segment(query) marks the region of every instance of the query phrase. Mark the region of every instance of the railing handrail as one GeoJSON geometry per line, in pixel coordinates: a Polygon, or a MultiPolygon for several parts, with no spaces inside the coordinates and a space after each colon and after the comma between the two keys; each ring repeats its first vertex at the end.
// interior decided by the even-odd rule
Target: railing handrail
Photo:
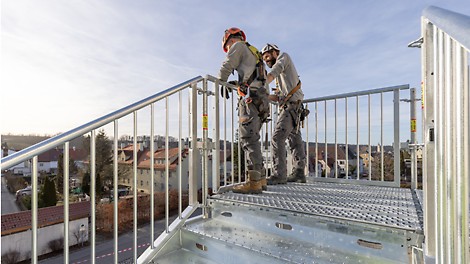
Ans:
{"type": "Polygon", "coordinates": [[[395,91],[396,90],[406,90],[410,88],[408,83],[407,85],[402,85],[386,87],[360,91],[333,95],[326,96],[308,99],[306,99],[302,102],[307,103],[318,102],[331,100],[345,98],[349,97],[362,96],[366,95],[382,93],[395,91]]]}
{"type": "Polygon", "coordinates": [[[470,17],[462,14],[457,13],[434,6],[430,6],[423,10],[423,16],[430,21],[439,28],[446,32],[450,36],[457,41],[469,51],[470,51],[470,27],[467,25],[470,25],[470,17]]]}
{"type": "Polygon", "coordinates": [[[15,165],[30,159],[42,153],[74,139],[91,131],[129,114],[164,98],[180,91],[186,88],[195,82],[203,80],[203,76],[198,76],[186,81],[132,104],[80,126],[69,131],[43,141],[1,159],[1,169],[5,170],[15,165]]]}

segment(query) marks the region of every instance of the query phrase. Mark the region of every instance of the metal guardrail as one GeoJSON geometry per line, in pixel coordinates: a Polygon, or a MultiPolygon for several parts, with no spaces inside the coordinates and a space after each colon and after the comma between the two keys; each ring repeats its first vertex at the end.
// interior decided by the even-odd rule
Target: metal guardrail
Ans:
{"type": "MultiPolygon", "coordinates": [[[[168,98],[179,93],[179,111],[180,115],[179,130],[179,136],[181,140],[181,111],[182,100],[181,91],[189,90],[190,103],[189,114],[191,149],[189,150],[192,164],[196,164],[194,152],[197,141],[197,84],[204,81],[203,77],[199,76],[149,97],[109,114],[76,128],[1,159],[2,170],[6,170],[19,163],[32,159],[32,200],[31,204],[32,222],[31,260],[33,264],[38,262],[38,212],[38,155],[63,144],[64,148],[64,259],[64,263],[69,263],[69,190],[68,186],[69,180],[69,142],[78,137],[90,133],[90,156],[91,178],[90,194],[91,202],[91,263],[95,263],[96,229],[96,137],[95,130],[109,124],[114,124],[113,159],[113,173],[114,197],[118,197],[118,132],[119,128],[118,120],[129,115],[133,116],[133,141],[134,155],[133,160],[137,161],[137,111],[150,106],[151,139],[154,139],[154,103],[165,100],[165,136],[166,140],[165,199],[166,209],[165,207],[166,233],[170,231],[169,216],[169,191],[168,180],[169,176],[168,147],[168,131],[169,111],[168,98]]],[[[137,162],[133,162],[133,184],[134,188],[133,195],[133,219],[134,251],[133,262],[137,264],[137,162]]],[[[193,207],[197,206],[197,187],[195,171],[191,170],[189,176],[190,182],[189,199],[189,205],[193,207]]],[[[118,198],[114,202],[114,262],[118,263],[118,198]]],[[[179,172],[179,219],[183,219],[185,215],[181,207],[181,174],[179,172]]],[[[151,222],[154,223],[154,196],[150,195],[151,206],[150,211],[151,222]]],[[[154,224],[151,225],[150,243],[152,248],[154,247],[154,224]]],[[[151,191],[153,194],[154,180],[154,170],[151,169],[151,191]]],[[[150,148],[153,154],[154,148],[154,140],[151,140],[150,148]]],[[[179,139],[179,154],[183,148],[179,139]]],[[[154,159],[151,159],[151,168],[154,164],[154,159]]],[[[179,171],[181,172],[181,162],[179,162],[179,171]]]]}
{"type": "MultiPolygon", "coordinates": [[[[315,161],[314,176],[316,181],[328,181],[348,183],[390,186],[400,187],[400,90],[405,90],[409,89],[409,85],[401,85],[399,86],[388,87],[343,94],[304,100],[307,106],[313,104],[313,117],[310,115],[307,121],[306,138],[309,144],[309,124],[312,119],[315,126],[315,150],[314,157],[315,161]],[[393,158],[394,167],[393,171],[394,175],[392,181],[386,181],[384,175],[384,150],[380,151],[380,176],[378,180],[373,180],[372,175],[371,120],[371,111],[380,111],[380,146],[384,147],[384,114],[393,116],[393,158]],[[322,161],[328,166],[328,134],[334,134],[334,163],[333,161],[334,176],[332,177],[325,172],[323,178],[318,171],[319,150],[318,143],[320,142],[318,129],[319,127],[318,108],[319,103],[324,105],[324,138],[323,157],[322,161]],[[359,167],[360,165],[360,128],[364,126],[360,124],[359,103],[359,97],[367,97],[367,117],[363,119],[367,122],[367,151],[369,155],[368,170],[367,178],[362,177],[359,167]],[[351,176],[353,181],[347,179],[349,176],[349,152],[350,144],[348,140],[349,130],[349,115],[351,111],[348,106],[348,99],[355,99],[355,119],[356,123],[353,129],[356,135],[355,149],[356,157],[355,163],[356,169],[356,173],[355,177],[351,176]],[[345,155],[345,179],[340,179],[338,160],[338,108],[337,103],[344,100],[344,132],[345,141],[343,142],[345,155]],[[393,113],[384,113],[384,104],[383,95],[387,93],[393,93],[393,113]],[[380,96],[380,103],[378,107],[371,106],[371,98],[374,94],[380,96]],[[328,102],[334,103],[333,117],[330,118],[327,106],[328,102]],[[334,133],[328,129],[328,121],[333,119],[334,125],[334,133]]],[[[415,100],[414,93],[410,93],[413,109],[415,100]]],[[[308,148],[307,146],[307,157],[309,157],[308,148]]]]}
{"type": "MultiPolygon", "coordinates": [[[[132,163],[133,183],[134,188],[133,197],[133,226],[134,244],[133,259],[135,263],[144,263],[168,241],[194,212],[198,208],[202,208],[202,217],[208,217],[207,197],[209,196],[209,187],[214,192],[221,192],[224,188],[242,182],[242,170],[238,169],[238,177],[236,181],[235,168],[241,168],[244,160],[235,155],[234,143],[238,142],[237,136],[238,120],[236,116],[236,97],[233,93],[230,99],[220,100],[220,89],[222,85],[235,89],[233,85],[220,82],[217,78],[210,76],[203,77],[199,76],[171,88],[62,134],[16,153],[1,160],[2,169],[6,169],[26,160],[33,159],[32,185],[33,189],[32,202],[32,263],[37,263],[37,228],[38,178],[37,159],[38,155],[63,144],[64,148],[64,263],[69,263],[68,238],[68,215],[69,143],[72,139],[90,133],[91,196],[91,263],[95,262],[96,230],[96,130],[108,124],[113,126],[113,175],[114,197],[118,197],[118,140],[120,127],[119,120],[132,115],[133,145],[133,160],[137,161],[138,112],[148,108],[150,112],[150,139],[155,137],[155,103],[160,102],[165,103],[165,118],[160,124],[165,128],[165,158],[166,162],[165,173],[165,231],[155,240],[153,226],[151,225],[150,246],[139,258],[137,251],[137,193],[138,178],[137,162],[132,163]],[[178,218],[170,225],[169,218],[169,188],[168,184],[169,170],[169,159],[168,146],[170,112],[169,99],[178,96],[178,127],[179,153],[181,153],[183,99],[181,94],[188,91],[188,120],[187,127],[190,141],[189,152],[189,207],[182,209],[182,194],[181,177],[188,174],[182,171],[180,154],[178,173],[179,177],[178,218]],[[230,153],[232,165],[229,170],[225,161],[221,166],[221,148],[226,161],[230,153]],[[202,201],[198,202],[198,186],[201,186],[202,201]]],[[[402,85],[358,92],[305,100],[307,105],[343,100],[347,102],[348,98],[358,98],[365,95],[369,98],[368,111],[371,112],[370,96],[376,94],[382,98],[384,93],[393,93],[394,146],[395,154],[394,160],[395,176],[392,182],[384,181],[383,174],[380,181],[371,181],[371,175],[366,179],[361,181],[340,179],[336,176],[323,178],[318,177],[314,179],[357,184],[369,184],[398,186],[399,180],[396,175],[399,171],[399,114],[399,90],[408,89],[408,85],[402,85]]],[[[263,147],[265,154],[265,163],[270,163],[270,140],[276,118],[276,106],[270,110],[273,121],[263,127],[263,147]]],[[[114,229],[114,262],[118,263],[118,229],[114,229]]],[[[118,225],[118,199],[114,199],[114,227],[118,225]]],[[[154,198],[151,194],[151,222],[154,223],[154,198]]],[[[152,180],[150,192],[154,194],[154,170],[150,170],[152,180]]],[[[156,152],[152,139],[150,146],[150,153],[156,152]]],[[[154,168],[154,159],[150,160],[150,167],[154,168]]],[[[308,119],[307,121],[306,135],[308,143],[308,119]]],[[[381,99],[380,107],[383,113],[383,103],[381,99]]],[[[356,130],[358,136],[359,123],[357,123],[356,130]]],[[[238,153],[242,152],[238,144],[238,153]]],[[[369,119],[369,135],[370,133],[370,117],[369,119]]],[[[328,116],[325,111],[325,121],[328,116]]],[[[315,139],[317,145],[318,135],[315,139]]],[[[318,158],[318,146],[316,156],[318,158]]],[[[309,120],[314,118],[310,115],[309,120]]]]}
{"type": "Polygon", "coordinates": [[[430,6],[423,11],[421,32],[423,40],[422,49],[422,69],[424,109],[423,116],[424,162],[423,166],[424,209],[424,227],[426,240],[424,249],[425,261],[432,263],[470,263],[469,244],[469,197],[470,159],[470,114],[469,67],[468,54],[470,50],[470,17],[436,7],[430,6]]]}

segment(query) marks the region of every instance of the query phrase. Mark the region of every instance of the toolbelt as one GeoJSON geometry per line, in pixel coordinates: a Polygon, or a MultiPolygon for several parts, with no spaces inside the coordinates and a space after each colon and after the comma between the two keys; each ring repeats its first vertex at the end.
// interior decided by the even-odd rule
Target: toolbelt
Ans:
{"type": "Polygon", "coordinates": [[[251,88],[245,83],[238,86],[237,92],[239,96],[239,100],[244,100],[247,107],[248,107],[248,104],[254,104],[258,111],[258,115],[262,123],[269,121],[270,111],[269,107],[269,103],[267,97],[266,89],[263,87],[255,89],[251,88]]]}

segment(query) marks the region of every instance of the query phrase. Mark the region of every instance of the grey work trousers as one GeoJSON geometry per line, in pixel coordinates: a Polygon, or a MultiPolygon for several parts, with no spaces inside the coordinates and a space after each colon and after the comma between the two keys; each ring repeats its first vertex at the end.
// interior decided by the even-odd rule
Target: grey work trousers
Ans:
{"type": "Polygon", "coordinates": [[[295,128],[297,127],[299,115],[298,114],[299,109],[298,104],[288,102],[286,109],[281,109],[279,113],[272,140],[273,160],[273,169],[272,176],[281,179],[286,179],[287,175],[287,164],[286,139],[288,142],[292,156],[293,164],[293,170],[305,168],[306,160],[305,148],[303,143],[300,129],[295,128]]]}
{"type": "MultiPolygon", "coordinates": [[[[269,103],[266,95],[263,94],[253,99],[252,103],[247,103],[244,99],[240,99],[238,103],[239,112],[240,138],[241,146],[247,158],[248,164],[248,170],[255,170],[260,172],[262,178],[264,177],[263,166],[263,158],[261,149],[260,134],[260,130],[262,126],[262,121],[259,115],[260,109],[269,108],[269,103]]],[[[251,180],[260,180],[258,174],[253,174],[251,180]]]]}

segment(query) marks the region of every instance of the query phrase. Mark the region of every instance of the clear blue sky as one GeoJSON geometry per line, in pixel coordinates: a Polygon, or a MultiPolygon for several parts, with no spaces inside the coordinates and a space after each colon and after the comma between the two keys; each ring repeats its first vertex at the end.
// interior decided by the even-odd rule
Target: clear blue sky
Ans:
{"type": "Polygon", "coordinates": [[[206,0],[184,1],[132,1],[110,0],[91,1],[35,0],[3,0],[1,4],[1,133],[50,134],[64,132],[193,77],[208,74],[216,76],[225,54],[220,47],[223,31],[228,27],[237,26],[244,30],[250,43],[260,48],[267,42],[275,43],[293,58],[302,80],[306,98],[402,84],[420,87],[420,50],[407,48],[407,44],[420,36],[420,17],[425,6],[433,5],[470,15],[470,0],[431,1],[419,0],[295,1],[210,1],[206,0]]]}

